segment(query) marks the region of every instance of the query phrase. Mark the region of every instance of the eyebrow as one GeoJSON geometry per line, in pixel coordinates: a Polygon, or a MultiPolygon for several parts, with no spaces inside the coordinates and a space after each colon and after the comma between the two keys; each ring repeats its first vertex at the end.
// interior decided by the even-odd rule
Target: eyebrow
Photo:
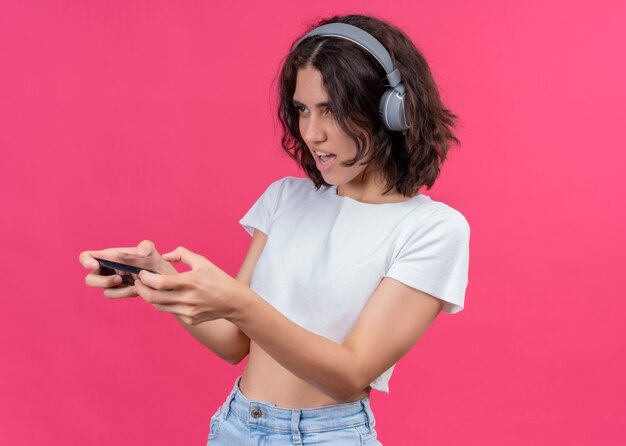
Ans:
{"type": "MultiPolygon", "coordinates": [[[[328,107],[332,104],[328,101],[324,101],[326,102],[321,102],[315,105],[317,108],[328,107]]],[[[300,106],[305,106],[306,108],[306,105],[300,102],[294,98],[293,101],[293,105],[300,106]]]]}

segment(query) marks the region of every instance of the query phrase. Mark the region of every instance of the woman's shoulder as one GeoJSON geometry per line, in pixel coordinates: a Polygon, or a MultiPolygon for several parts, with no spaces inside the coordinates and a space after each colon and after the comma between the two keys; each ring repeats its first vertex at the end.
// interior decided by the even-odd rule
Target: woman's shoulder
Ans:
{"type": "Polygon", "coordinates": [[[281,178],[276,181],[279,181],[284,182],[292,186],[308,186],[313,184],[313,183],[310,178],[306,177],[297,177],[289,175],[281,178]]]}
{"type": "Polygon", "coordinates": [[[287,185],[291,186],[302,185],[306,184],[307,182],[312,184],[310,178],[302,178],[289,175],[275,179],[271,181],[269,185],[274,185],[274,184],[282,186],[287,185]]]}
{"type": "Polygon", "coordinates": [[[271,181],[267,187],[265,194],[272,197],[273,200],[277,202],[286,200],[290,198],[303,199],[313,191],[314,187],[312,181],[308,178],[301,178],[293,176],[284,176],[271,181]]]}
{"type": "Polygon", "coordinates": [[[290,193],[307,193],[311,192],[315,188],[314,184],[310,178],[306,177],[297,177],[289,175],[280,178],[272,182],[272,185],[290,193]]]}
{"type": "Polygon", "coordinates": [[[465,216],[460,210],[445,202],[436,200],[427,195],[426,195],[420,204],[417,208],[423,211],[416,214],[417,218],[425,222],[429,222],[433,226],[438,226],[442,225],[449,226],[457,226],[465,228],[469,230],[469,223],[465,216]]]}

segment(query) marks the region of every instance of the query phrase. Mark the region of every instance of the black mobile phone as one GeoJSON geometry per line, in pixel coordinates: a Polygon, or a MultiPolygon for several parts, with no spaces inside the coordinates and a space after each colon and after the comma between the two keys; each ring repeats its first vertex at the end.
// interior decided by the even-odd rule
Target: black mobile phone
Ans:
{"type": "Polygon", "coordinates": [[[155,274],[162,274],[152,270],[107,260],[93,257],[99,262],[102,275],[112,275],[117,274],[122,277],[122,283],[118,286],[133,286],[135,281],[140,277],[138,275],[141,270],[145,270],[155,274]]]}

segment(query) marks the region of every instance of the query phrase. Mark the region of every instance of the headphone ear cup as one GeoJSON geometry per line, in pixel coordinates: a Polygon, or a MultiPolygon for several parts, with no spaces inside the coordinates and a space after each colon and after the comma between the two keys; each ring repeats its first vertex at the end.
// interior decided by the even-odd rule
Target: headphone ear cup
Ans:
{"type": "Polygon", "coordinates": [[[409,128],[407,124],[404,109],[404,101],[405,93],[394,88],[392,89],[387,89],[382,96],[379,105],[379,115],[385,125],[389,130],[396,131],[403,131],[409,128]]]}

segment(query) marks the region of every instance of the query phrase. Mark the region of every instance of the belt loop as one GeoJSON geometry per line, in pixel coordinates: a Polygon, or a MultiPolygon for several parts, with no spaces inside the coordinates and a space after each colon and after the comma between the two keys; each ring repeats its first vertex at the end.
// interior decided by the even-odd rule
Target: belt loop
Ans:
{"type": "Polygon", "coordinates": [[[224,420],[228,415],[230,411],[231,405],[232,400],[233,400],[238,389],[239,383],[242,377],[243,376],[238,376],[232,389],[222,407],[223,416],[224,420]]]}
{"type": "Polygon", "coordinates": [[[293,441],[295,445],[301,445],[302,443],[301,436],[299,428],[299,424],[301,413],[301,409],[292,409],[292,418],[291,422],[292,436],[293,441]]]}
{"type": "Polygon", "coordinates": [[[372,431],[375,425],[375,419],[372,411],[370,405],[370,401],[369,397],[366,397],[361,400],[361,403],[365,412],[367,416],[367,422],[368,430],[372,431]]]}

